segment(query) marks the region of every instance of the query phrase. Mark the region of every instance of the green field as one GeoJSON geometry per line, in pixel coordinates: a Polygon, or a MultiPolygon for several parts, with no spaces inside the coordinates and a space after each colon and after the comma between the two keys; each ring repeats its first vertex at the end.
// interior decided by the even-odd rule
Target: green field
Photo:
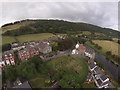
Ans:
{"type": "Polygon", "coordinates": [[[6,32],[7,31],[18,29],[23,26],[24,26],[34,23],[34,21],[24,21],[24,22],[12,25],[6,26],[2,28],[2,33],[6,32]]]}
{"type": "Polygon", "coordinates": [[[82,31],[82,34],[85,35],[91,35],[91,32],[87,31],[82,31]]]}
{"type": "Polygon", "coordinates": [[[120,45],[120,44],[110,41],[104,40],[93,40],[94,43],[97,44],[102,47],[102,51],[104,52],[111,51],[113,53],[111,54],[119,55],[120,56],[119,52],[118,52],[120,48],[119,49],[120,45]]]}
{"type": "Polygon", "coordinates": [[[16,41],[14,37],[10,36],[3,36],[2,39],[2,44],[7,44],[8,43],[15,42],[16,41]]]}
{"type": "Polygon", "coordinates": [[[31,34],[25,35],[17,36],[17,38],[19,42],[23,42],[33,40],[41,40],[46,39],[55,35],[51,34],[52,33],[43,33],[41,34],[31,34]]]}
{"type": "Polygon", "coordinates": [[[17,40],[20,42],[22,42],[34,40],[41,40],[46,39],[53,36],[56,36],[50,33],[42,33],[40,34],[30,34],[18,36],[14,37],[10,36],[3,36],[2,39],[2,44],[11,43],[16,41],[17,40]]]}
{"type": "Polygon", "coordinates": [[[95,35],[101,36],[105,36],[104,35],[103,33],[99,33],[95,32],[95,35]]]}
{"type": "MultiPolygon", "coordinates": [[[[57,80],[59,85],[63,87],[61,88],[70,88],[73,87],[69,85],[69,83],[73,83],[75,86],[76,87],[81,87],[81,85],[86,79],[88,72],[88,67],[86,63],[86,60],[85,59],[81,59],[69,56],[62,56],[64,57],[59,57],[46,62],[45,63],[45,64],[42,70],[48,75],[47,73],[51,73],[51,80],[57,80]]],[[[33,88],[34,87],[38,88],[45,87],[44,84],[45,86],[45,81],[46,79],[47,81],[48,77],[44,76],[45,74],[41,76],[39,76],[31,80],[30,81],[30,82],[33,88]]]]}

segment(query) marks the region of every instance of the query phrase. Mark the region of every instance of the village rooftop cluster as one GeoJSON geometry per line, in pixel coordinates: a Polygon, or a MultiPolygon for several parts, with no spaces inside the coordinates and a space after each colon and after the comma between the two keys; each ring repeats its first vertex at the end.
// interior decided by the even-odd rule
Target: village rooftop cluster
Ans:
{"type": "Polygon", "coordinates": [[[52,52],[52,46],[51,48],[50,44],[52,40],[56,40],[60,38],[60,39],[64,39],[66,37],[62,36],[58,35],[58,36],[51,37],[46,40],[41,40],[43,41],[39,40],[27,41],[22,43],[16,42],[11,43],[12,48],[10,49],[12,50],[5,51],[2,55],[2,57],[0,57],[0,69],[4,69],[2,68],[6,65],[10,65],[8,66],[13,65],[15,65],[16,61],[16,57],[17,58],[14,52],[17,51],[18,51],[17,54],[17,55],[19,59],[19,60],[23,61],[27,60],[32,57],[36,55],[39,55],[40,53],[44,53],[43,54],[52,52]]]}
{"type": "MultiPolygon", "coordinates": [[[[0,63],[0,67],[2,70],[4,66],[7,65],[15,65],[16,63],[16,57],[14,53],[14,51],[18,51],[17,53],[18,57],[21,61],[25,61],[32,57],[36,55],[39,55],[40,53],[44,54],[52,52],[52,47],[50,45],[52,40],[54,40],[58,39],[58,37],[60,38],[64,39],[63,37],[59,36],[57,37],[54,37],[53,37],[47,40],[37,41],[31,41],[20,43],[16,42],[12,43],[12,49],[8,51],[5,51],[2,56],[1,59],[0,63]]],[[[89,58],[88,62],[89,72],[89,76],[86,82],[88,83],[94,81],[92,82],[96,82],[95,83],[98,88],[108,88],[110,79],[107,77],[99,66],[98,67],[95,61],[94,62],[95,56],[95,51],[82,44],[80,44],[79,42],[75,45],[75,49],[72,50],[72,52],[70,52],[70,55],[83,57],[87,57],[89,58]]]]}
{"type": "Polygon", "coordinates": [[[109,79],[100,68],[101,67],[97,66],[96,62],[94,61],[95,57],[95,52],[96,51],[92,50],[86,46],[82,44],[81,44],[78,42],[75,47],[76,48],[72,50],[72,55],[79,55],[80,56],[81,54],[81,57],[85,57],[84,56],[89,58],[88,64],[89,70],[90,75],[89,76],[87,80],[88,80],[87,83],[95,82],[96,86],[99,88],[108,88],[109,86],[109,79]]]}

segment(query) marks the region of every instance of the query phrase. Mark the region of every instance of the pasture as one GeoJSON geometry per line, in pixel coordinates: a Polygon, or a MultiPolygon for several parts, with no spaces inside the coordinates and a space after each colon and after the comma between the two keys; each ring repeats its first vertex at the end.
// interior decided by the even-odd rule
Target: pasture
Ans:
{"type": "Polygon", "coordinates": [[[53,37],[54,35],[50,33],[42,33],[40,34],[30,34],[18,36],[16,37],[19,42],[22,42],[34,40],[41,40],[46,39],[50,37],[53,37]]]}
{"type": "Polygon", "coordinates": [[[102,47],[102,51],[104,52],[111,51],[113,53],[111,54],[119,55],[120,57],[118,50],[119,52],[120,47],[119,49],[120,45],[120,44],[110,41],[104,40],[93,40],[94,43],[97,44],[102,47]]]}
{"type": "Polygon", "coordinates": [[[11,43],[16,41],[15,37],[9,36],[2,36],[2,44],[4,44],[11,43]]]}
{"type": "Polygon", "coordinates": [[[34,40],[41,40],[46,39],[55,35],[51,34],[52,33],[42,33],[40,34],[30,34],[18,36],[14,37],[15,36],[2,36],[2,44],[5,44],[15,42],[17,41],[22,42],[34,40]]]}
{"type": "Polygon", "coordinates": [[[91,35],[91,32],[87,31],[82,31],[82,34],[85,35],[91,35]]]}

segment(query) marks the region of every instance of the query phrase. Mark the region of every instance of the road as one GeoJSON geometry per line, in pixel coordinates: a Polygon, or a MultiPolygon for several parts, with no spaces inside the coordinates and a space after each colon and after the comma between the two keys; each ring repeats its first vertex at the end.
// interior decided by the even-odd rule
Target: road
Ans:
{"type": "Polygon", "coordinates": [[[71,50],[67,50],[62,52],[61,52],[56,55],[55,55],[51,57],[44,58],[44,61],[47,61],[58,57],[71,55],[71,50]]]}

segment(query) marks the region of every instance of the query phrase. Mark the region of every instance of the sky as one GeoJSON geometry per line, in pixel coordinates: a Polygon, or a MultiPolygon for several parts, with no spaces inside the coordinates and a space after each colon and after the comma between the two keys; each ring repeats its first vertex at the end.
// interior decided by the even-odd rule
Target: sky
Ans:
{"type": "Polygon", "coordinates": [[[1,12],[0,12],[2,16],[2,21],[0,22],[0,26],[6,23],[15,22],[13,21],[28,19],[61,19],[74,22],[83,22],[92,24],[97,25],[102,27],[111,28],[117,30],[118,30],[118,2],[1,2],[0,5],[1,12]]]}

